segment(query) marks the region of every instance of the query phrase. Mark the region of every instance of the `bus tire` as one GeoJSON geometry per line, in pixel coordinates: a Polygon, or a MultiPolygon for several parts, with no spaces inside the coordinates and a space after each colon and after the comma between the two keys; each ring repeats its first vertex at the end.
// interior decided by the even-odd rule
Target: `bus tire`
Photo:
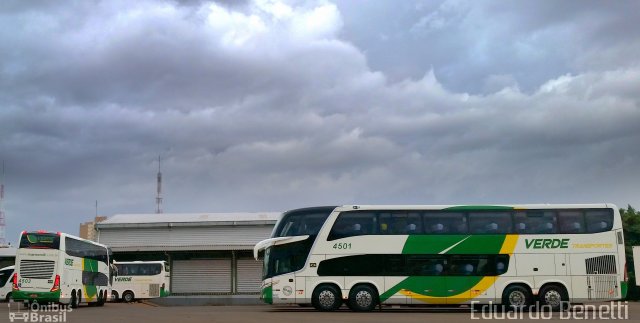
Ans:
{"type": "Polygon", "coordinates": [[[69,306],[73,309],[77,308],[78,307],[78,303],[76,295],[76,291],[74,289],[71,293],[71,298],[69,306]]]}
{"type": "Polygon", "coordinates": [[[98,299],[97,306],[104,306],[105,302],[106,302],[107,292],[108,291],[100,291],[99,294],[98,299]]]}
{"type": "Polygon", "coordinates": [[[550,284],[542,287],[538,295],[539,301],[542,306],[546,306],[553,311],[559,311],[562,309],[567,309],[568,306],[562,304],[568,304],[568,294],[566,290],[563,286],[554,284],[550,284]]]}
{"type": "Polygon", "coordinates": [[[339,290],[333,285],[319,285],[314,291],[312,295],[312,304],[317,310],[322,311],[335,311],[340,307],[342,302],[341,298],[341,294],[339,290]]]}
{"type": "Polygon", "coordinates": [[[11,292],[9,292],[6,296],[5,300],[8,302],[11,300],[11,292]]]}
{"type": "Polygon", "coordinates": [[[125,291],[122,296],[123,301],[127,303],[129,303],[133,301],[135,299],[134,294],[132,291],[125,291]]]}
{"type": "Polygon", "coordinates": [[[377,306],[378,300],[378,294],[375,288],[374,288],[369,285],[361,284],[363,285],[357,285],[350,291],[348,300],[349,308],[354,311],[361,312],[365,312],[372,311],[377,306]]]}
{"type": "Polygon", "coordinates": [[[115,302],[119,301],[118,292],[116,291],[112,291],[112,301],[115,302]]]}
{"type": "Polygon", "coordinates": [[[524,308],[530,306],[533,302],[533,297],[531,291],[526,287],[522,285],[511,285],[507,287],[503,293],[502,300],[502,304],[509,310],[516,308],[524,308]]]}

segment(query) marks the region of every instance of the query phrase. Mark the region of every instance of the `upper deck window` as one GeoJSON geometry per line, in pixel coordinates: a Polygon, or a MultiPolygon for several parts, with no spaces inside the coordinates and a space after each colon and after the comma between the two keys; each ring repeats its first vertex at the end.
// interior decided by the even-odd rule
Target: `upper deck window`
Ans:
{"type": "Polygon", "coordinates": [[[473,212],[469,213],[469,221],[470,233],[493,234],[503,234],[512,232],[512,221],[510,212],[473,212]]]}
{"type": "Polygon", "coordinates": [[[531,211],[517,211],[514,216],[514,233],[523,234],[552,234],[557,232],[557,218],[554,211],[542,211],[535,210],[531,211]]]}
{"type": "Polygon", "coordinates": [[[326,208],[320,208],[312,210],[293,211],[285,213],[282,218],[277,224],[273,237],[281,237],[307,235],[317,235],[322,226],[333,209],[328,207],[326,208]]]}

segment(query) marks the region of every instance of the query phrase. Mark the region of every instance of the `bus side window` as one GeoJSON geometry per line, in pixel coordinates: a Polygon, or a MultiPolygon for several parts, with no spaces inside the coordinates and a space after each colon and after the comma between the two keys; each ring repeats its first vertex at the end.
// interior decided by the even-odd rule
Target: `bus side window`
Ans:
{"type": "Polygon", "coordinates": [[[370,234],[377,232],[375,214],[368,212],[345,212],[340,214],[334,224],[328,237],[329,241],[346,237],[370,234]]]}
{"type": "Polygon", "coordinates": [[[445,261],[444,256],[438,255],[407,255],[406,258],[407,265],[407,270],[404,274],[411,276],[433,276],[442,275],[444,271],[444,265],[445,261]]]}
{"type": "Polygon", "coordinates": [[[495,265],[495,272],[490,272],[486,274],[488,275],[501,275],[507,272],[509,263],[509,255],[503,254],[499,254],[501,255],[494,255],[493,258],[495,265]]]}
{"type": "Polygon", "coordinates": [[[401,225],[404,225],[401,230],[400,234],[417,234],[422,233],[422,223],[421,219],[420,214],[416,213],[396,212],[393,215],[396,221],[400,222],[401,225]]]}
{"type": "Polygon", "coordinates": [[[508,212],[473,212],[469,214],[469,224],[471,233],[500,234],[510,233],[512,228],[512,223],[511,214],[508,212]]]}
{"type": "Polygon", "coordinates": [[[558,216],[560,231],[562,233],[584,233],[585,231],[583,212],[579,211],[559,211],[558,216]]]}
{"type": "Polygon", "coordinates": [[[609,209],[602,210],[590,210],[586,211],[585,217],[587,226],[587,232],[592,233],[603,232],[611,230],[613,225],[613,212],[609,209]]]}
{"type": "Polygon", "coordinates": [[[424,232],[431,234],[461,234],[467,233],[467,220],[463,213],[453,212],[427,212],[423,214],[424,232]]]}
{"type": "Polygon", "coordinates": [[[514,217],[514,232],[520,234],[547,234],[556,233],[556,219],[555,212],[543,210],[529,210],[525,211],[516,211],[514,217]]]}

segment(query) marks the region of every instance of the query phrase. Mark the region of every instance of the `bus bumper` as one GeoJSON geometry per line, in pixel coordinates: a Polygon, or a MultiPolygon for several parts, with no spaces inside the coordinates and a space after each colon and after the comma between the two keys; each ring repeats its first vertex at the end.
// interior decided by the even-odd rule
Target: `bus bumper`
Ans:
{"type": "Polygon", "coordinates": [[[60,299],[60,291],[52,292],[41,292],[23,291],[12,291],[12,299],[16,301],[25,301],[46,302],[58,302],[60,299]]]}
{"type": "Polygon", "coordinates": [[[263,286],[261,293],[261,297],[262,301],[268,304],[273,304],[273,290],[271,285],[268,286],[264,287],[263,286]]]}

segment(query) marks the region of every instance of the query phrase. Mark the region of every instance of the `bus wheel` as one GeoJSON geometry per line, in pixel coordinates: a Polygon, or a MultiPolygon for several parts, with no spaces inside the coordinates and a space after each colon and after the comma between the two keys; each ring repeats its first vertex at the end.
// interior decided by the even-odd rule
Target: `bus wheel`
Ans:
{"type": "Polygon", "coordinates": [[[99,294],[97,304],[97,306],[104,306],[106,299],[106,291],[100,291],[99,294]]]}
{"type": "Polygon", "coordinates": [[[568,296],[566,291],[563,287],[556,285],[548,285],[543,287],[540,291],[538,295],[541,305],[546,306],[553,311],[558,311],[562,309],[566,309],[568,302],[568,296]]]}
{"type": "Polygon", "coordinates": [[[521,285],[513,285],[504,290],[502,304],[506,306],[508,310],[515,308],[523,308],[532,304],[532,296],[530,291],[525,287],[521,285]]]}
{"type": "Polygon", "coordinates": [[[118,292],[116,291],[112,291],[112,300],[113,302],[117,302],[119,300],[118,296],[118,292]]]}
{"type": "Polygon", "coordinates": [[[129,291],[127,291],[123,293],[122,298],[126,303],[129,303],[133,301],[134,300],[134,296],[133,292],[129,291]]]}
{"type": "Polygon", "coordinates": [[[78,303],[75,290],[71,292],[71,294],[70,307],[74,309],[78,307],[78,303]]]}
{"type": "Polygon", "coordinates": [[[11,292],[9,292],[6,296],[6,300],[8,303],[11,299],[11,292]]]}
{"type": "Polygon", "coordinates": [[[321,311],[334,311],[338,309],[341,305],[341,295],[338,289],[331,285],[321,285],[315,289],[312,295],[312,303],[315,308],[321,311]]]}
{"type": "Polygon", "coordinates": [[[366,311],[372,311],[376,307],[378,298],[375,289],[367,285],[359,285],[353,288],[352,288],[349,294],[348,304],[350,309],[361,312],[366,311]]]}

